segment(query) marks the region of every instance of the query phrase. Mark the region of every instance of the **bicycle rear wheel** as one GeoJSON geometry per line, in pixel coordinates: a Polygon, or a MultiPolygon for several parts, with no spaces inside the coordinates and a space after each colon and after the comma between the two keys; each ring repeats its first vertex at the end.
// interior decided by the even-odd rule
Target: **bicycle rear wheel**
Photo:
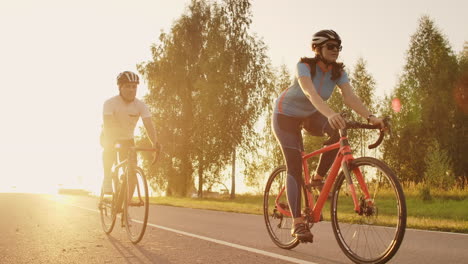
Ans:
{"type": "Polygon", "coordinates": [[[391,259],[397,251],[403,239],[406,226],[406,203],[402,188],[392,170],[384,162],[368,157],[363,157],[353,161],[349,169],[351,178],[355,187],[360,206],[360,213],[354,212],[354,205],[344,173],[340,173],[334,185],[331,212],[332,225],[334,233],[339,245],[349,259],[356,263],[384,263],[391,259]],[[366,200],[355,175],[362,174],[370,195],[370,200],[366,200]]]}
{"type": "Polygon", "coordinates": [[[99,207],[100,212],[101,224],[103,229],[106,234],[110,234],[112,231],[114,227],[116,219],[116,215],[114,211],[113,210],[114,199],[117,195],[115,185],[113,189],[114,190],[112,195],[104,195],[104,193],[102,189],[100,198],[99,207]]]}
{"type": "Polygon", "coordinates": [[[135,174],[132,178],[127,174],[129,177],[126,188],[127,188],[125,201],[124,204],[124,211],[125,225],[128,237],[132,243],[138,243],[142,239],[146,229],[149,210],[149,195],[147,181],[142,169],[136,167],[135,174]]]}
{"type": "Polygon", "coordinates": [[[285,249],[291,249],[297,246],[300,242],[296,238],[291,235],[291,230],[293,218],[284,214],[279,211],[278,206],[287,211],[289,211],[288,201],[287,201],[285,185],[286,185],[286,179],[287,175],[285,166],[280,166],[273,171],[268,180],[264,193],[264,201],[263,205],[264,213],[264,218],[268,233],[273,242],[279,247],[285,249]]]}

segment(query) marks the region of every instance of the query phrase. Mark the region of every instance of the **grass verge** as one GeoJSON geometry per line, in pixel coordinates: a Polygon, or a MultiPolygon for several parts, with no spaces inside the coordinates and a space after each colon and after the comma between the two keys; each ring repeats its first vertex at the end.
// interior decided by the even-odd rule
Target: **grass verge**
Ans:
{"type": "MultiPolygon", "coordinates": [[[[468,233],[468,192],[458,195],[455,199],[443,195],[439,196],[434,196],[431,201],[424,201],[419,198],[417,192],[408,191],[406,195],[408,217],[407,218],[407,228],[464,233],[468,233]]],[[[197,198],[159,197],[151,197],[151,203],[156,204],[192,208],[252,214],[263,215],[263,196],[247,195],[237,195],[236,199],[232,200],[227,197],[213,198],[205,198],[201,199],[197,198]]],[[[327,202],[323,210],[325,220],[330,220],[329,211],[329,202],[327,202]]]]}

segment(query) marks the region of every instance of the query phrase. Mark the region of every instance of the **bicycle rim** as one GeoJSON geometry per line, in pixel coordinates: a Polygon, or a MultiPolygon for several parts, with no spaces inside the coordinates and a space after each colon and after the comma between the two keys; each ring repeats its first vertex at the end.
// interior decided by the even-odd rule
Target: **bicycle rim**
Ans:
{"type": "Polygon", "coordinates": [[[135,171],[135,175],[133,178],[133,184],[131,178],[128,180],[126,196],[124,207],[124,211],[125,225],[128,237],[132,243],[138,243],[142,239],[146,229],[148,217],[149,205],[149,196],[147,182],[142,170],[138,167],[135,171]]]}
{"type": "Polygon", "coordinates": [[[267,183],[264,194],[264,218],[267,229],[271,239],[278,247],[286,249],[291,249],[297,246],[299,242],[296,238],[291,235],[292,220],[291,216],[285,215],[278,211],[276,202],[275,202],[282,190],[282,193],[278,201],[278,205],[289,211],[289,208],[287,200],[285,187],[287,174],[285,166],[281,166],[274,170],[274,171],[270,176],[267,183]]]}
{"type": "Polygon", "coordinates": [[[342,171],[335,182],[331,211],[331,215],[333,230],[338,243],[348,258],[357,263],[384,263],[391,259],[397,251],[403,239],[406,226],[406,207],[405,198],[401,187],[395,175],[386,164],[373,158],[364,157],[354,160],[350,168],[351,177],[355,187],[357,196],[359,200],[361,213],[355,213],[354,205],[350,191],[342,171]],[[369,191],[371,201],[365,201],[364,196],[356,177],[360,170],[369,191]]]}
{"type": "Polygon", "coordinates": [[[100,213],[101,223],[103,229],[106,234],[110,234],[112,231],[114,227],[116,219],[116,215],[114,214],[112,209],[113,205],[113,200],[115,192],[111,195],[106,195],[101,191],[99,206],[100,213]]]}

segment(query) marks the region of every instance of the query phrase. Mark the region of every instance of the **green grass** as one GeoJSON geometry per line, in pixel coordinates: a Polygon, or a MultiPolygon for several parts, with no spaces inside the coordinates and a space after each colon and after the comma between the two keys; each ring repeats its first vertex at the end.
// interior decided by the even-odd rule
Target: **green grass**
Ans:
{"type": "Polygon", "coordinates": [[[223,211],[240,213],[255,214],[263,214],[262,203],[263,205],[263,197],[259,196],[247,195],[237,195],[237,198],[233,200],[229,199],[229,197],[213,198],[205,198],[201,199],[195,198],[166,197],[151,197],[150,202],[155,204],[200,209],[223,211]]]}
{"type": "MultiPolygon", "coordinates": [[[[410,228],[464,233],[468,233],[468,190],[449,192],[433,191],[433,199],[430,201],[423,201],[419,196],[416,190],[413,189],[409,190],[405,190],[408,217],[407,218],[407,227],[410,228]]],[[[227,197],[215,198],[205,198],[201,199],[195,198],[157,197],[151,198],[151,202],[155,204],[202,209],[214,210],[231,212],[263,215],[263,196],[247,195],[237,195],[236,199],[232,200],[227,197]]],[[[327,201],[323,210],[325,220],[330,220],[329,205],[327,201]]],[[[380,200],[381,204],[388,202],[384,200],[380,200]]],[[[380,212],[381,216],[385,215],[385,212],[380,212]]]]}

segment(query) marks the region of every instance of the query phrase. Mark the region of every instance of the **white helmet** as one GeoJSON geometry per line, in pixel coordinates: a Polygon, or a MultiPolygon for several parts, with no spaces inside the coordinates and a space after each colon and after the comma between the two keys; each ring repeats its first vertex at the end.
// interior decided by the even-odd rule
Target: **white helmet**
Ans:
{"type": "Polygon", "coordinates": [[[132,72],[128,71],[123,71],[125,72],[120,73],[117,78],[117,82],[118,86],[121,86],[122,84],[129,83],[134,83],[139,84],[139,79],[138,75],[132,72]]]}
{"type": "Polygon", "coordinates": [[[323,44],[327,41],[332,40],[334,40],[338,42],[338,45],[341,45],[341,39],[340,37],[335,31],[331,30],[321,30],[313,35],[312,42],[312,48],[314,48],[323,44]]]}

